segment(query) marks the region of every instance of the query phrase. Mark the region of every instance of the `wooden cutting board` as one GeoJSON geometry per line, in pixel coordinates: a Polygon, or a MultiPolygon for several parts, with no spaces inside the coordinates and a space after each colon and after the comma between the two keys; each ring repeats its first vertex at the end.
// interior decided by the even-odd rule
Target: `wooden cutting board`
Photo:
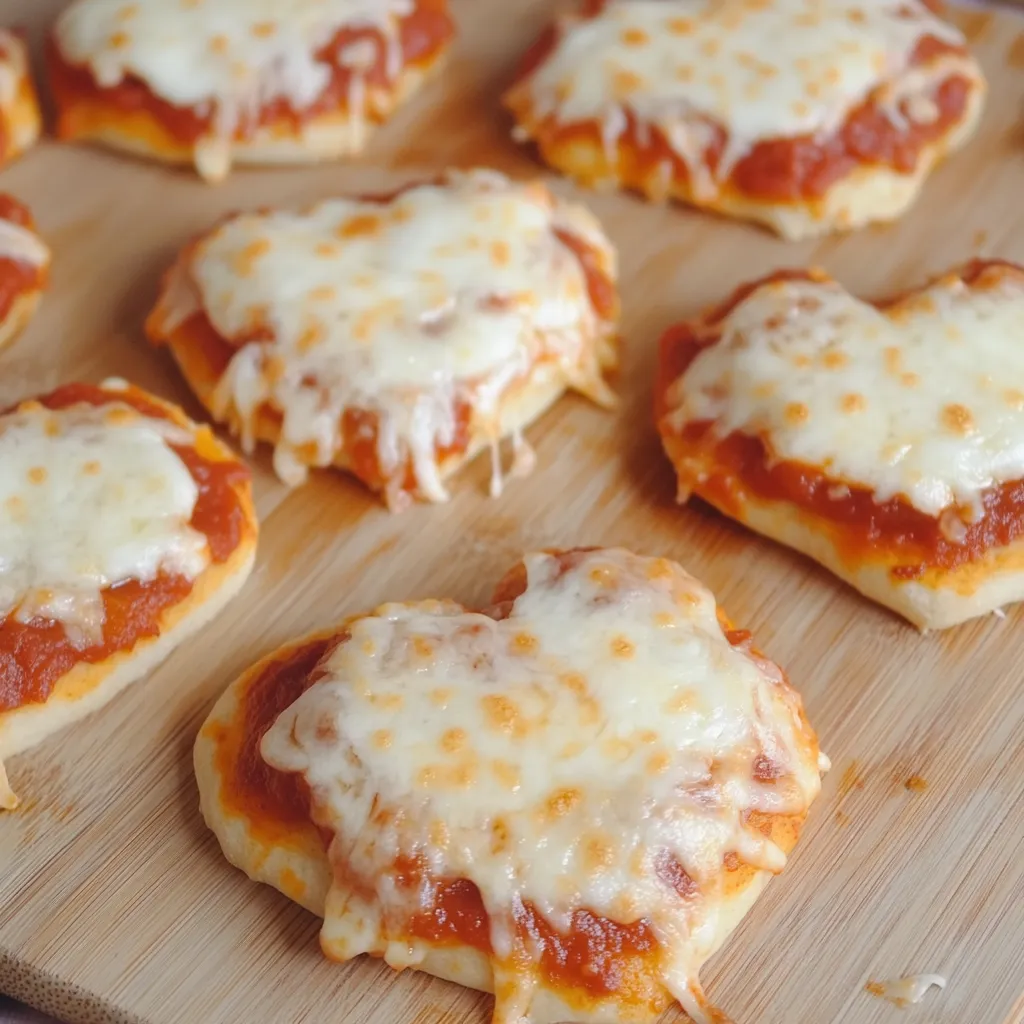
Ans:
{"type": "MultiPolygon", "coordinates": [[[[382,601],[438,595],[479,603],[521,551],[546,545],[620,544],[678,559],[713,588],[736,621],[753,628],[761,646],[789,669],[835,766],[791,864],[704,973],[710,996],[741,1024],[871,1024],[899,1020],[945,1024],[1021,1024],[1024,1016],[1024,608],[925,638],[791,552],[759,539],[699,505],[680,509],[651,425],[650,392],[657,335],[666,325],[725,295],[739,281],[782,265],[819,264],[867,296],[902,289],[976,252],[1024,260],[1024,17],[974,10],[961,15],[993,86],[987,113],[975,142],[932,178],[916,208],[897,225],[815,243],[787,244],[753,228],[616,194],[590,198],[621,251],[625,350],[621,410],[611,415],[568,397],[528,433],[540,456],[537,472],[490,502],[482,461],[459,480],[452,503],[392,516],[350,479],[325,472],[294,492],[274,481],[264,452],[254,461],[262,533],[258,565],[243,595],[198,638],[108,709],[10,763],[11,779],[26,799],[17,812],[0,816],[0,990],[70,1021],[401,1024],[486,1024],[490,999],[411,971],[399,976],[367,958],[341,967],[321,959],[315,918],[229,867],[200,819],[191,767],[192,739],[216,696],[249,662],[290,638],[382,601]],[[934,970],[949,984],[904,1014],[864,990],[867,982],[934,970]],[[906,788],[916,775],[928,788],[906,788]]],[[[160,274],[181,242],[227,210],[380,189],[453,165],[490,164],[522,176],[540,170],[512,144],[496,99],[517,57],[551,12],[547,0],[453,0],[463,35],[448,71],[378,136],[365,160],[313,169],[239,173],[222,187],[102,152],[47,143],[0,175],[0,187],[30,202],[56,253],[51,290],[29,332],[0,359],[0,404],[76,379],[121,375],[200,412],[165,354],[148,350],[140,331],[160,274]]],[[[3,0],[1,19],[41,30],[61,5],[53,0],[3,0]]]]}

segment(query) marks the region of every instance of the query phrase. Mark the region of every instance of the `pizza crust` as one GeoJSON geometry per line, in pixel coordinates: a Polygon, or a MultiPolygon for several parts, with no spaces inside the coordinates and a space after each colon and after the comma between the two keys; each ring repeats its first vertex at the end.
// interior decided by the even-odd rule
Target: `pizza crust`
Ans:
{"type": "MultiPolygon", "coordinates": [[[[259,521],[246,484],[243,490],[237,490],[245,522],[238,546],[226,561],[209,565],[196,579],[188,597],[163,613],[159,635],[139,639],[131,649],[116,652],[101,662],[78,664],[58,680],[46,702],[28,704],[0,713],[0,810],[16,808],[18,800],[10,788],[4,768],[4,760],[37,744],[54,733],[77,721],[106,704],[124,689],[156,668],[178,645],[208,624],[242,588],[254,564],[259,521]]],[[[212,450],[219,458],[237,460],[230,448],[211,438],[212,450]]]]}
{"type": "MultiPolygon", "coordinates": [[[[872,223],[895,221],[914,203],[933,168],[972,137],[981,115],[985,93],[984,83],[979,79],[970,93],[965,116],[942,137],[922,149],[913,173],[902,173],[882,164],[859,166],[831,186],[824,197],[788,203],[751,197],[726,184],[712,199],[698,196],[690,181],[666,177],[655,164],[646,176],[640,174],[634,158],[619,162],[624,172],[609,161],[605,147],[590,132],[569,134],[560,139],[557,127],[551,136],[543,127],[537,129],[535,140],[544,162],[588,188],[633,188],[652,201],[677,200],[705,211],[763,224],[787,240],[796,241],[839,231],[851,231],[872,223]]],[[[631,143],[624,141],[619,145],[627,150],[631,143]]],[[[534,139],[532,128],[523,134],[534,139]]]]}
{"type": "MultiPolygon", "coordinates": [[[[860,565],[853,565],[835,541],[829,522],[787,503],[750,497],[743,498],[740,512],[721,508],[697,486],[693,492],[730,518],[734,518],[752,530],[808,556],[868,598],[898,613],[923,631],[947,628],[999,609],[1004,605],[1024,600],[1024,539],[987,551],[981,559],[951,571],[931,569],[919,580],[898,580],[891,575],[890,564],[876,561],[860,565]]],[[[666,453],[675,466],[684,463],[687,454],[686,445],[674,437],[664,437],[666,453]]]]}
{"type": "Polygon", "coordinates": [[[98,97],[61,96],[56,134],[67,141],[93,141],[140,157],[172,165],[194,165],[202,179],[216,184],[228,176],[233,164],[253,166],[309,164],[357,155],[364,149],[375,128],[387,120],[445,61],[442,53],[428,64],[403,67],[389,89],[369,88],[366,93],[366,117],[353,116],[346,110],[325,112],[304,120],[298,129],[290,118],[281,118],[260,126],[248,137],[205,147],[179,139],[149,110],[142,108],[129,112],[98,97]]]}
{"type": "Polygon", "coordinates": [[[38,98],[27,63],[27,50],[22,40],[12,35],[20,55],[15,59],[24,63],[24,68],[18,75],[14,96],[10,103],[0,106],[0,119],[3,123],[3,133],[6,139],[6,148],[0,154],[0,162],[8,162],[18,157],[37,142],[41,132],[42,121],[38,98]]]}
{"type": "MultiPolygon", "coordinates": [[[[226,860],[252,880],[271,886],[318,917],[324,917],[327,894],[332,882],[330,867],[321,836],[311,824],[290,832],[284,840],[278,831],[272,836],[261,832],[256,822],[225,802],[225,779],[219,765],[219,746],[233,728],[248,689],[271,663],[286,660],[295,652],[315,642],[336,636],[344,627],[344,623],[334,629],[317,632],[276,649],[251,667],[229,686],[215,704],[197,736],[192,754],[202,817],[218,840],[226,860]]],[[[653,1024],[675,1000],[663,988],[655,1005],[642,1009],[617,1002],[614,998],[588,1000],[587,1006],[566,1003],[559,992],[539,981],[529,1015],[534,1024],[555,1024],[569,1020],[584,1024],[620,1024],[625,1021],[653,1024]]],[[[448,944],[431,948],[422,962],[412,968],[484,992],[493,992],[493,975],[488,957],[472,946],[448,944]]],[[[773,875],[766,870],[744,872],[737,885],[727,887],[717,915],[708,955],[712,955],[746,915],[773,875]]],[[[772,839],[788,854],[796,844],[800,828],[784,818],[773,821],[772,839]]],[[[703,1006],[703,994],[697,996],[703,1006]]]]}
{"type": "Polygon", "coordinates": [[[7,314],[0,322],[0,350],[11,344],[26,326],[36,311],[42,295],[42,289],[34,288],[23,293],[14,300],[7,314]]]}

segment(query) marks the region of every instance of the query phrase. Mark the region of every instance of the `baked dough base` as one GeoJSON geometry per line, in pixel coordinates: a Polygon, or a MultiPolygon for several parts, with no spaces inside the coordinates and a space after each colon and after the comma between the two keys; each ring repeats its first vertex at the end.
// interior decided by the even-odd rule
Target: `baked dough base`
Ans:
{"type": "Polygon", "coordinates": [[[824,197],[789,203],[755,198],[725,184],[712,199],[697,195],[689,180],[681,181],[660,171],[655,163],[646,173],[633,156],[628,141],[620,144],[618,161],[612,162],[598,135],[589,132],[564,134],[557,124],[550,128],[525,116],[517,101],[505,102],[521,120],[517,133],[535,142],[545,163],[585,187],[634,189],[653,201],[675,199],[703,210],[763,224],[787,240],[796,241],[838,231],[849,231],[877,222],[896,221],[916,199],[932,169],[949,154],[963,145],[975,131],[981,114],[985,93],[984,81],[979,78],[974,81],[963,118],[949,128],[946,134],[922,149],[914,173],[904,174],[884,165],[861,165],[834,184],[824,197]]]}
{"type": "MultiPolygon", "coordinates": [[[[540,416],[572,386],[597,403],[606,406],[611,405],[610,391],[586,391],[567,379],[565,372],[553,361],[535,364],[525,378],[509,389],[500,399],[498,413],[498,439],[504,439],[524,429],[540,416]]],[[[213,415],[212,400],[220,376],[212,367],[201,347],[190,339],[187,322],[160,341],[166,343],[187,382],[200,401],[213,415]]],[[[441,480],[448,479],[494,443],[495,437],[489,425],[471,421],[469,443],[466,451],[448,455],[439,462],[441,480]]],[[[280,437],[281,425],[276,417],[260,409],[255,416],[253,435],[255,439],[275,445],[280,437]]],[[[600,347],[597,361],[605,372],[617,367],[617,350],[609,339],[597,336],[589,343],[600,347]]],[[[354,470],[350,453],[342,450],[336,453],[331,465],[346,472],[354,470]]],[[[229,410],[226,420],[227,427],[237,436],[242,433],[242,422],[233,409],[229,410]]]]}
{"type": "MultiPolygon", "coordinates": [[[[241,675],[219,698],[196,738],[193,757],[203,819],[218,839],[226,859],[254,881],[270,885],[317,916],[323,917],[332,875],[322,839],[312,824],[284,833],[283,829],[262,832],[257,823],[225,802],[225,781],[218,764],[220,746],[236,721],[247,690],[271,662],[280,661],[314,641],[336,636],[345,623],[336,628],[314,633],[271,652],[241,675]]],[[[569,1020],[583,1024],[653,1024],[674,1001],[666,989],[655,1007],[621,1003],[611,998],[566,1002],[561,994],[540,980],[531,1010],[533,1024],[555,1024],[569,1020]]],[[[431,949],[416,969],[483,992],[493,992],[493,977],[488,957],[472,946],[448,944],[431,949]]],[[[717,950],[755,902],[772,876],[767,871],[745,871],[739,884],[729,886],[720,910],[709,956],[717,950]]],[[[775,819],[771,838],[788,854],[797,841],[800,828],[790,819],[775,819]]],[[[695,996],[703,1003],[702,993],[695,996]]]]}
{"type": "Polygon", "coordinates": [[[0,107],[0,120],[2,120],[6,146],[0,154],[0,163],[6,163],[18,157],[35,144],[41,133],[42,121],[38,98],[30,76],[27,72],[18,81],[14,97],[11,103],[4,107],[0,107]]]}
{"type": "MultiPolygon", "coordinates": [[[[209,565],[196,579],[188,597],[164,611],[157,636],[140,638],[131,649],[116,652],[99,663],[78,663],[59,679],[45,702],[28,704],[0,713],[0,810],[16,808],[18,801],[10,787],[4,767],[4,760],[37,744],[49,736],[105,705],[124,689],[156,668],[179,644],[209,623],[242,588],[254,564],[258,529],[256,513],[247,486],[239,495],[244,518],[242,533],[238,546],[226,561],[209,565]]],[[[211,437],[212,449],[222,458],[236,460],[229,448],[211,437]]]]}
{"type": "MultiPolygon", "coordinates": [[[[898,613],[923,631],[948,628],[1024,599],[1024,539],[987,552],[981,559],[950,571],[932,568],[917,580],[900,580],[892,576],[890,569],[897,561],[876,561],[858,565],[842,552],[829,522],[789,503],[747,497],[744,501],[741,515],[736,517],[728,510],[718,505],[697,486],[692,491],[730,518],[737,518],[742,524],[811,558],[870,599],[898,613]]],[[[677,438],[667,437],[663,443],[673,465],[680,465],[686,457],[686,445],[677,438]]]]}
{"type": "Polygon", "coordinates": [[[307,119],[298,127],[285,117],[260,126],[247,138],[238,140],[182,142],[152,112],[144,108],[127,112],[97,96],[61,97],[56,132],[61,139],[98,142],[133,155],[173,165],[193,165],[203,179],[213,184],[225,179],[234,165],[285,165],[308,164],[352,156],[362,152],[375,128],[387,120],[400,105],[407,101],[444,62],[443,52],[428,63],[403,67],[390,89],[370,88],[366,91],[366,110],[364,116],[353,116],[346,110],[329,111],[307,119]]]}
{"type": "Polygon", "coordinates": [[[15,299],[7,313],[0,322],[0,350],[11,344],[14,340],[26,326],[38,308],[43,290],[34,288],[24,292],[15,299]]]}

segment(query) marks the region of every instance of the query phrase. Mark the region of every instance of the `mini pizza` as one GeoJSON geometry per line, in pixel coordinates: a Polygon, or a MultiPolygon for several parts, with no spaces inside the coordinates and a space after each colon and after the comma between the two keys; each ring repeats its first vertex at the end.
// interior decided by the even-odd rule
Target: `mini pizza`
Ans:
{"type": "Polygon", "coordinates": [[[230,862],[324,918],[320,942],[327,957],[343,962],[364,952],[495,994],[494,1024],[652,1021],[677,1001],[698,1024],[712,1020],[697,972],[786,862],[828,763],[783,672],[724,620],[711,593],[674,563],[614,548],[528,554],[499,584],[492,606],[479,613],[448,600],[390,604],[281,649],[254,666],[227,690],[202,728],[194,748],[202,811],[230,862]]]}
{"type": "Polygon", "coordinates": [[[444,56],[454,35],[445,0],[173,0],[146,3],[111,0],[74,0],[57,19],[47,51],[51,82],[59,113],[56,131],[61,138],[95,140],[160,161],[191,164],[210,182],[225,178],[234,162],[252,164],[303,163],[357,154],[365,147],[370,132],[415,92],[444,56]]]}
{"type": "Polygon", "coordinates": [[[979,118],[986,85],[961,33],[934,14],[925,0],[583,0],[579,12],[559,18],[534,47],[504,101],[517,121],[516,137],[535,142],[545,162],[589,186],[616,185],[637,190],[654,200],[674,198],[717,212],[764,223],[792,240],[896,218],[911,204],[935,162],[965,142],[979,118]]]}
{"type": "Polygon", "coordinates": [[[191,422],[179,409],[119,380],[98,385],[72,384],[0,414],[0,809],[17,806],[2,761],[97,709],[160,663],[174,647],[209,622],[241,587],[253,564],[257,533],[248,469],[210,431],[191,422]]]}
{"type": "Polygon", "coordinates": [[[494,172],[455,172],[384,198],[328,200],[301,212],[259,212],[232,217],[185,249],[164,280],[162,295],[146,326],[153,342],[168,345],[193,389],[214,416],[238,433],[247,452],[260,439],[273,442],[275,471],[289,485],[304,481],[308,467],[335,465],[350,471],[398,510],[413,497],[436,502],[448,498],[443,480],[485,447],[493,454],[492,492],[501,488],[500,440],[512,437],[513,472],[527,472],[533,459],[521,431],[569,386],[605,405],[614,399],[602,375],[616,363],[615,253],[596,220],[583,208],[562,202],[540,183],[514,183],[494,172]]]}
{"type": "Polygon", "coordinates": [[[38,235],[28,209],[8,195],[0,193],[0,350],[10,343],[26,325],[36,310],[42,293],[47,283],[51,252],[38,235]]]}
{"type": "Polygon", "coordinates": [[[26,44],[19,34],[0,27],[0,165],[14,159],[32,146],[38,139],[41,128],[41,116],[38,100],[30,71],[26,44]]]}
{"type": "Polygon", "coordinates": [[[740,288],[726,303],[695,322],[670,329],[662,340],[657,409],[663,444],[678,474],[680,501],[694,493],[742,523],[813,558],[866,595],[901,614],[922,629],[947,627],[1024,598],[1024,268],[1000,261],[977,260],[898,298],[876,304],[860,301],[821,272],[781,272],[740,288]]]}

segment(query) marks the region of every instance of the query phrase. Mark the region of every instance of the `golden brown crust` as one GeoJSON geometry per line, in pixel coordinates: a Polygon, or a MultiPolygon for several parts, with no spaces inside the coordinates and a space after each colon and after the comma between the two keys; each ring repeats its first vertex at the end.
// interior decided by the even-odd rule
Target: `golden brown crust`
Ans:
{"type": "Polygon", "coordinates": [[[14,160],[34,145],[41,133],[42,121],[38,98],[27,62],[27,52],[24,44],[20,38],[14,37],[21,53],[16,62],[24,65],[17,77],[13,98],[8,104],[0,104],[0,137],[3,141],[0,151],[0,165],[14,160]]]}
{"type": "Polygon", "coordinates": [[[207,153],[200,145],[177,137],[157,115],[145,107],[127,111],[101,95],[60,95],[56,135],[67,141],[92,141],[141,157],[171,165],[194,165],[201,177],[212,184],[226,179],[232,165],[286,165],[307,164],[354,156],[363,151],[374,129],[388,120],[397,108],[406,102],[443,66],[445,55],[442,51],[426,63],[404,67],[388,88],[368,87],[366,116],[356,118],[346,110],[329,111],[309,116],[298,126],[292,118],[280,117],[263,124],[247,138],[234,140],[207,153]]]}

